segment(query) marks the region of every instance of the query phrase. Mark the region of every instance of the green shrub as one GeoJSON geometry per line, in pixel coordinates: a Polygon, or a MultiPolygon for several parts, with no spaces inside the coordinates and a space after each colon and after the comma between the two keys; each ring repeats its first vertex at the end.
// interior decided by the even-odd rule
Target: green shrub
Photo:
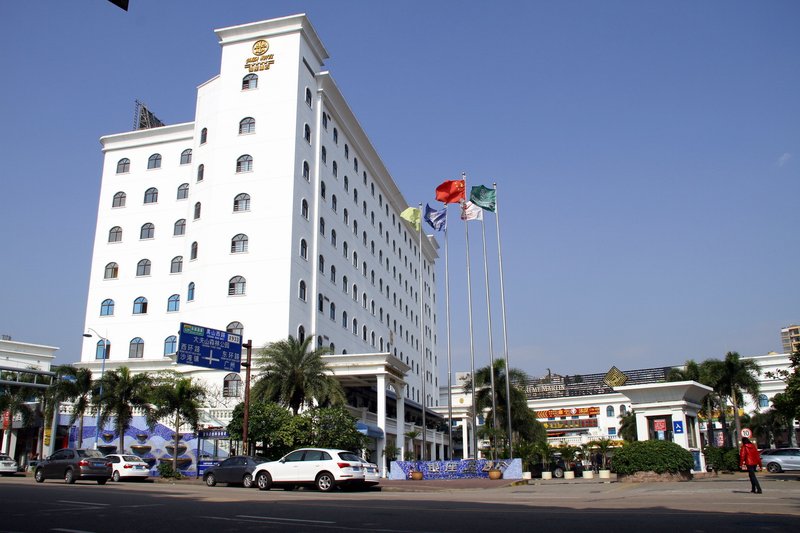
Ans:
{"type": "Polygon", "coordinates": [[[168,479],[172,478],[177,479],[181,479],[182,477],[181,473],[173,469],[172,462],[159,462],[157,469],[161,478],[168,479]]]}
{"type": "Polygon", "coordinates": [[[707,465],[713,468],[714,471],[737,471],[739,466],[739,454],[737,449],[728,447],[724,448],[718,447],[710,447],[706,446],[703,450],[707,465]]]}
{"type": "Polygon", "coordinates": [[[638,441],[627,444],[615,452],[613,460],[613,468],[619,474],[632,474],[636,472],[652,471],[658,473],[669,473],[688,472],[693,468],[694,462],[692,454],[675,443],[665,441],[652,440],[648,441],[638,441]]]}

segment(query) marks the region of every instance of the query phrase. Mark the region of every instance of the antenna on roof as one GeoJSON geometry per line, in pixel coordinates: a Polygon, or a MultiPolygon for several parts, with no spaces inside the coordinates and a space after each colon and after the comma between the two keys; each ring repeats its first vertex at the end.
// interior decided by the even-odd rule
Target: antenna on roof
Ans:
{"type": "Polygon", "coordinates": [[[133,126],[134,130],[138,130],[149,129],[164,126],[166,124],[159,119],[147,108],[145,104],[136,99],[135,102],[134,125],[133,126]]]}

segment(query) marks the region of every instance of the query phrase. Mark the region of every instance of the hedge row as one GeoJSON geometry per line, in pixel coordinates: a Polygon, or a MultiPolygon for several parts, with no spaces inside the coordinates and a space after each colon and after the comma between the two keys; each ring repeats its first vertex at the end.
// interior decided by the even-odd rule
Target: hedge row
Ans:
{"type": "Polygon", "coordinates": [[[658,473],[668,473],[688,472],[693,468],[694,462],[691,452],[672,442],[655,440],[638,441],[627,444],[615,452],[613,459],[614,470],[619,474],[632,474],[636,472],[652,471],[658,473]]]}

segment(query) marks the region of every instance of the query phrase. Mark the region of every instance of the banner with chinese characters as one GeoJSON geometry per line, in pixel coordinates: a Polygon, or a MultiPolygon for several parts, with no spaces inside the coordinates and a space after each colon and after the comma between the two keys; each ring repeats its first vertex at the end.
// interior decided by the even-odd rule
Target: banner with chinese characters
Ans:
{"type": "Polygon", "coordinates": [[[567,429],[592,428],[598,427],[598,420],[594,418],[592,419],[560,420],[542,422],[543,427],[548,430],[567,429]]]}
{"type": "Polygon", "coordinates": [[[546,418],[570,416],[584,416],[599,415],[601,409],[597,406],[590,407],[568,408],[545,410],[536,411],[536,417],[541,419],[546,418]]]}
{"type": "Polygon", "coordinates": [[[412,470],[422,471],[424,479],[453,479],[488,478],[490,469],[501,469],[503,479],[522,479],[522,464],[521,459],[495,460],[479,459],[480,460],[466,459],[464,460],[442,461],[393,461],[391,465],[389,479],[398,480],[410,479],[412,470]]]}

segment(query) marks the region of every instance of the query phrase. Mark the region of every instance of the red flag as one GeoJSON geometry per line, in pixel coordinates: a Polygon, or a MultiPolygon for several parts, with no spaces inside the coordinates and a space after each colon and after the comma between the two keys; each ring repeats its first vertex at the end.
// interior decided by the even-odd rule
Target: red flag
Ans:
{"type": "Polygon", "coordinates": [[[436,200],[446,203],[456,203],[464,199],[465,199],[465,180],[448,180],[439,185],[436,189],[436,200]]]}

